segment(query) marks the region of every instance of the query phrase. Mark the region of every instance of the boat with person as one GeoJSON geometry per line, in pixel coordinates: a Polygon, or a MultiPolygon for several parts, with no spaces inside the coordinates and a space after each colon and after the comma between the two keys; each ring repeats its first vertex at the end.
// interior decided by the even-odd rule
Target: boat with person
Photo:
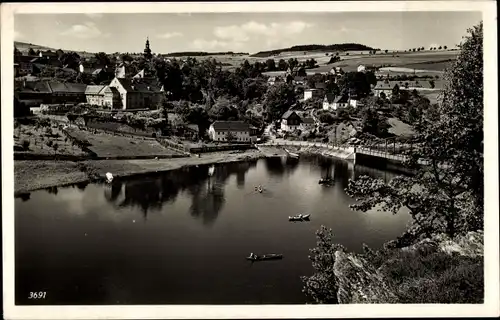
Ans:
{"type": "Polygon", "coordinates": [[[261,185],[257,186],[255,188],[256,192],[257,190],[260,194],[261,193],[265,190],[264,189],[261,185]]]}
{"type": "Polygon", "coordinates": [[[255,261],[274,260],[279,260],[283,258],[283,255],[281,254],[270,254],[258,255],[251,253],[246,259],[251,261],[255,261]]]}
{"type": "Polygon", "coordinates": [[[299,214],[295,216],[289,216],[289,221],[308,221],[310,217],[310,214],[305,215],[299,214]]]}
{"type": "Polygon", "coordinates": [[[318,184],[325,185],[330,185],[334,183],[334,180],[331,178],[323,178],[319,180],[318,184]]]}

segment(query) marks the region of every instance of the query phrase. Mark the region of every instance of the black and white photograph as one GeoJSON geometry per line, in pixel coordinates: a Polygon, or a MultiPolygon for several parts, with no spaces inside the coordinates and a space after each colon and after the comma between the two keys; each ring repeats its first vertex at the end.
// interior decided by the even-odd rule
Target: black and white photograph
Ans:
{"type": "Polygon", "coordinates": [[[2,190],[4,310],[6,319],[145,318],[345,317],[350,316],[458,315],[499,316],[497,27],[494,1],[453,1],[303,2],[149,3],[2,3],[2,190]]]}

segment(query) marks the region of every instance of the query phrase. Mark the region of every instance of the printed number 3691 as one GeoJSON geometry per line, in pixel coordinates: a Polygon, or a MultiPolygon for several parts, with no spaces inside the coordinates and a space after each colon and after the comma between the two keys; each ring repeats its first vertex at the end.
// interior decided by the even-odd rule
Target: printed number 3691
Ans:
{"type": "Polygon", "coordinates": [[[46,296],[46,292],[30,292],[29,299],[44,299],[46,296]]]}

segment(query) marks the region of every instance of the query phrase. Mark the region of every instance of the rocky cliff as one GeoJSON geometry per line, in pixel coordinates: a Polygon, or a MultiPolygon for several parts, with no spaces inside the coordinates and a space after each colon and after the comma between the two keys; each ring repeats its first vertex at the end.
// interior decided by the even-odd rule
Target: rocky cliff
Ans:
{"type": "MultiPolygon", "coordinates": [[[[337,301],[342,304],[357,303],[402,303],[412,301],[412,295],[417,299],[422,290],[435,290],[439,299],[450,302],[467,300],[467,295],[478,295],[482,289],[482,268],[483,246],[483,232],[471,232],[467,234],[451,239],[445,235],[437,235],[431,238],[425,239],[412,246],[400,249],[392,249],[370,255],[360,255],[339,250],[335,252],[334,272],[337,288],[337,301]],[[464,279],[469,276],[479,280],[471,281],[464,279]],[[461,290],[466,293],[455,292],[461,290]]],[[[483,298],[474,296],[469,298],[474,302],[483,298]]]]}

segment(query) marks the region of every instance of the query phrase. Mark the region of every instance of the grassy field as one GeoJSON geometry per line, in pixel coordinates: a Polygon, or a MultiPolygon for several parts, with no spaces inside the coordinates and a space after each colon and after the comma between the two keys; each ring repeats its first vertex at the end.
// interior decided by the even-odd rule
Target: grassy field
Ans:
{"type": "Polygon", "coordinates": [[[22,192],[55,186],[86,181],[88,178],[86,174],[80,170],[78,165],[76,162],[66,161],[37,161],[27,160],[17,161],[14,161],[14,184],[16,193],[22,192]]]}
{"type": "Polygon", "coordinates": [[[85,140],[92,144],[88,148],[100,157],[127,157],[152,155],[156,156],[178,154],[176,151],[164,147],[155,140],[153,139],[132,138],[132,137],[117,136],[105,133],[99,133],[95,134],[88,131],[80,130],[72,127],[69,131],[72,136],[80,140],[85,140]]]}
{"type": "Polygon", "coordinates": [[[429,99],[432,104],[437,103],[440,101],[440,97],[441,93],[440,91],[431,91],[423,90],[419,92],[420,94],[421,95],[429,99]]]}
{"type": "MultiPolygon", "coordinates": [[[[327,72],[333,67],[342,67],[346,72],[355,71],[359,65],[374,66],[379,66],[383,65],[395,67],[407,68],[399,72],[404,73],[413,73],[415,68],[421,72],[427,72],[433,75],[437,72],[442,72],[451,64],[451,60],[456,58],[458,51],[446,50],[448,51],[441,51],[403,52],[397,52],[379,53],[375,55],[369,55],[368,52],[350,52],[348,56],[344,53],[340,53],[341,61],[331,64],[327,64],[331,56],[323,52],[289,52],[267,58],[259,58],[247,56],[232,56],[226,55],[222,56],[209,56],[198,58],[201,59],[214,58],[219,61],[226,64],[231,64],[231,66],[224,66],[224,69],[231,70],[238,66],[246,60],[253,64],[255,61],[264,62],[268,59],[274,59],[276,63],[280,59],[287,60],[291,58],[295,58],[300,62],[313,58],[318,62],[318,68],[307,70],[309,74],[327,72]]],[[[282,72],[265,73],[274,76],[282,73],[282,72]]]]}
{"type": "Polygon", "coordinates": [[[46,128],[37,128],[32,125],[21,125],[14,130],[14,146],[22,146],[23,141],[29,141],[29,149],[25,151],[28,152],[38,154],[53,154],[56,152],[58,154],[82,156],[86,154],[78,147],[73,145],[66,136],[57,126],[53,125],[50,129],[46,128]],[[59,145],[56,151],[53,147],[51,147],[55,144],[59,145]],[[53,144],[50,146],[47,144],[53,144]]]}

